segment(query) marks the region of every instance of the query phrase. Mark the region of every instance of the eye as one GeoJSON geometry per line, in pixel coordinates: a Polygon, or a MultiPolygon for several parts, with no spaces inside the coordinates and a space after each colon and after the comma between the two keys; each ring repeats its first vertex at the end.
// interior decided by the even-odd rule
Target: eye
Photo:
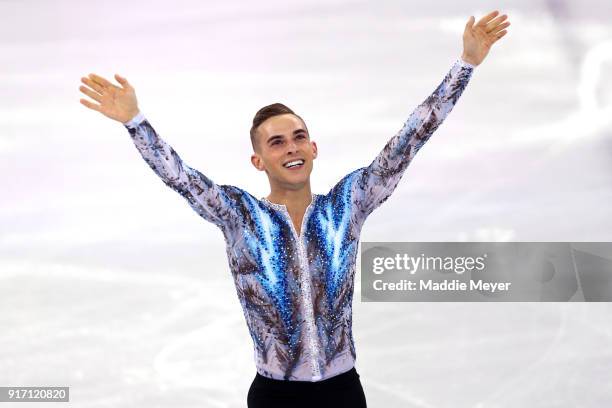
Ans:
{"type": "Polygon", "coordinates": [[[278,139],[277,139],[273,141],[272,141],[271,145],[277,145],[282,143],[282,141],[278,139]]]}
{"type": "Polygon", "coordinates": [[[304,139],[307,137],[303,134],[300,134],[295,137],[298,139],[304,139]]]}

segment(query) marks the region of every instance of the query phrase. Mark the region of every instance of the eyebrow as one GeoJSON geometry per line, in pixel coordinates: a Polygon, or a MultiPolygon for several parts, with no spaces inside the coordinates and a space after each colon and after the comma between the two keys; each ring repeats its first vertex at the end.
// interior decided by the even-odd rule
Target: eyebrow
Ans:
{"type": "MultiPolygon", "coordinates": [[[[277,139],[280,139],[284,136],[282,135],[274,135],[270,137],[269,137],[266,143],[269,143],[277,139]]],[[[293,131],[293,135],[296,135],[300,133],[306,133],[307,135],[307,131],[304,129],[300,128],[293,131]]]]}

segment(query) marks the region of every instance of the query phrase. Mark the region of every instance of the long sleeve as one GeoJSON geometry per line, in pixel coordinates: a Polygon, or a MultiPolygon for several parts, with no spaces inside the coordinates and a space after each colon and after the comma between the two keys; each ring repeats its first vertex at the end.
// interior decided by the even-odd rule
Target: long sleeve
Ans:
{"type": "Polygon", "coordinates": [[[124,125],[128,130],[135,145],[143,158],[165,184],[183,196],[192,208],[204,219],[222,227],[235,218],[235,208],[240,196],[240,190],[232,186],[219,186],[201,173],[185,164],[172,147],[163,140],[159,136],[143,115],[140,113],[124,125]]]}
{"type": "Polygon", "coordinates": [[[385,201],[393,192],[407,167],[415,155],[428,140],[450,112],[467,85],[474,70],[474,66],[462,60],[458,59],[440,84],[430,96],[414,110],[398,133],[391,138],[379,154],[368,167],[357,170],[351,174],[353,180],[351,192],[351,200],[356,212],[357,220],[362,222],[372,211],[385,201]]]}

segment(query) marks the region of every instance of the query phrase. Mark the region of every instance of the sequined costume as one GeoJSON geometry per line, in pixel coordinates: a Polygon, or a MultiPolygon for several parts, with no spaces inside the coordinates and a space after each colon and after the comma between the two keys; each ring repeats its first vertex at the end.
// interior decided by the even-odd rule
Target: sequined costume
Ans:
{"type": "Polygon", "coordinates": [[[182,195],[201,217],[217,225],[223,232],[230,269],[253,343],[257,371],[265,377],[288,380],[317,381],[346,372],[354,366],[356,355],[352,332],[352,303],[356,257],[361,228],[367,216],[390,196],[411,160],[447,116],[464,90],[475,68],[459,59],[454,64],[442,82],[428,98],[414,110],[399,132],[393,136],[369,166],[358,169],[345,176],[326,194],[314,194],[303,218],[300,235],[296,232],[286,207],[258,198],[235,186],[216,184],[201,173],[185,164],[171,146],[163,141],[141,113],[125,124],[135,145],[144,159],[166,185],[182,195]]]}

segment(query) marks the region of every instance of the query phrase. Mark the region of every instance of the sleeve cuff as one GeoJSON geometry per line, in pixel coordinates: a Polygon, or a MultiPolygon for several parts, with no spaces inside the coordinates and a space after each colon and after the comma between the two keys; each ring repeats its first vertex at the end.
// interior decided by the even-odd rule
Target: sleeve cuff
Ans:
{"type": "Polygon", "coordinates": [[[460,66],[466,67],[474,69],[476,66],[465,61],[460,57],[457,61],[458,62],[460,66]]]}
{"type": "Polygon", "coordinates": [[[134,128],[138,126],[141,122],[145,120],[145,119],[144,115],[140,112],[130,120],[126,122],[122,123],[128,128],[134,128]]]}

